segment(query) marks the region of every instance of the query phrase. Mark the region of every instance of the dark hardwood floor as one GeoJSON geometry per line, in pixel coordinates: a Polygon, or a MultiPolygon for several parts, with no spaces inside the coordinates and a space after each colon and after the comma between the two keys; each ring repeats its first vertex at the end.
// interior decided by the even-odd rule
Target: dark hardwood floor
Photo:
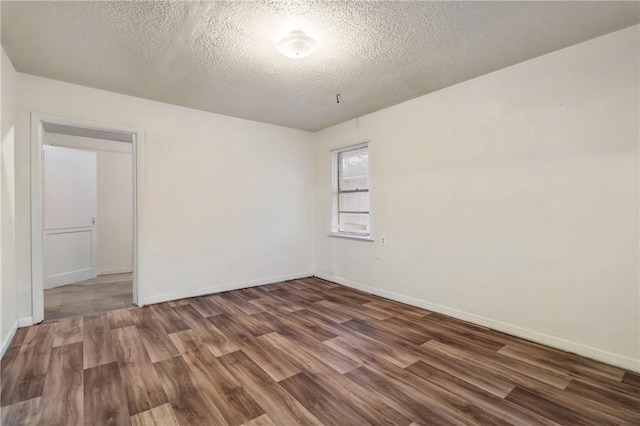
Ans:
{"type": "Polygon", "coordinates": [[[19,330],[2,361],[1,419],[3,425],[33,424],[54,425],[270,425],[329,424],[340,425],[391,424],[405,425],[536,424],[607,425],[640,424],[640,376],[614,367],[532,343],[471,324],[316,279],[304,279],[149,306],[71,318],[19,330]]]}

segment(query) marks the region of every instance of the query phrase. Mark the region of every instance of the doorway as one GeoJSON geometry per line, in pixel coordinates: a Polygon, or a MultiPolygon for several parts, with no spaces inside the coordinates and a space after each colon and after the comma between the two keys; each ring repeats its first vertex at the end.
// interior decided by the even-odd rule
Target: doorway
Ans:
{"type": "Polygon", "coordinates": [[[119,127],[104,126],[32,113],[32,294],[34,323],[130,307],[137,304],[137,231],[136,172],[139,132],[119,127]]]}

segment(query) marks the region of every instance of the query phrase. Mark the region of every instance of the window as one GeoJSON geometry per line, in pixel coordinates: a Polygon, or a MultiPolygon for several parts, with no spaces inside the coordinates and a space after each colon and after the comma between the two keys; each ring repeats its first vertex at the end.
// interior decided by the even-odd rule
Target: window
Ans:
{"type": "Polygon", "coordinates": [[[333,213],[332,234],[365,238],[370,237],[369,186],[369,165],[368,144],[364,143],[336,150],[332,152],[333,166],[333,213]]]}

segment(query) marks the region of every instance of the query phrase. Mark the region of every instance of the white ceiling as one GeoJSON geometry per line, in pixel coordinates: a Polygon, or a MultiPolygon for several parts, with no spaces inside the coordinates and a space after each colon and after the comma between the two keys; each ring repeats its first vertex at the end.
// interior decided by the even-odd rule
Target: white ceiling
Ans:
{"type": "Polygon", "coordinates": [[[334,2],[323,1],[201,2],[16,2],[2,1],[2,44],[18,71],[64,81],[228,115],[308,130],[317,130],[582,41],[638,23],[640,19],[639,2],[334,2]],[[316,39],[320,47],[313,55],[303,59],[290,59],[279,54],[273,44],[290,31],[300,29],[316,39]],[[342,93],[342,103],[336,104],[335,93],[342,93]]]}

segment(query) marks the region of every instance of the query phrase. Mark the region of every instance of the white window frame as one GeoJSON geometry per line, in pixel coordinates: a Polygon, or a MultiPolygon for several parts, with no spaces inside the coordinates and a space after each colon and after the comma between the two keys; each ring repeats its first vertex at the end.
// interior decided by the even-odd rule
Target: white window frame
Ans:
{"type": "MultiPolygon", "coordinates": [[[[368,212],[369,226],[369,233],[349,232],[339,231],[339,177],[338,158],[341,153],[359,149],[366,148],[370,157],[369,145],[369,141],[359,143],[331,150],[331,166],[332,184],[331,188],[332,192],[331,197],[331,216],[330,231],[328,236],[333,237],[346,238],[367,241],[374,241],[371,236],[372,235],[371,216],[371,204],[368,212]]],[[[369,204],[371,201],[371,186],[369,182],[369,188],[367,191],[369,195],[369,204]]],[[[369,178],[370,176],[370,162],[369,164],[369,178]]]]}

